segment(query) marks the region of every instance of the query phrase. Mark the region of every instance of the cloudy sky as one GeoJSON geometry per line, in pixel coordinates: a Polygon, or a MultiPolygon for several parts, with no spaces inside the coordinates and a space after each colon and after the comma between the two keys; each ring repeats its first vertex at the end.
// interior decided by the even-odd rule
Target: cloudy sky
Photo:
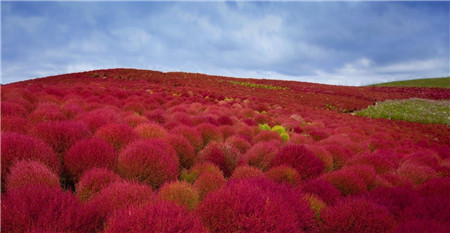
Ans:
{"type": "Polygon", "coordinates": [[[293,80],[344,85],[362,85],[386,81],[419,78],[450,76],[449,20],[450,2],[226,2],[64,2],[7,2],[1,1],[1,52],[2,84],[45,76],[104,68],[134,68],[167,71],[182,71],[242,77],[293,80]]]}

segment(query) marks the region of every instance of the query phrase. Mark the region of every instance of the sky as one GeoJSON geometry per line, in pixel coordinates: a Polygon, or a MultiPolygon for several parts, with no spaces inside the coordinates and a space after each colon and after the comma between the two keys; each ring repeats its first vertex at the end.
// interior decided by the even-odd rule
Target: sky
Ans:
{"type": "Polygon", "coordinates": [[[450,76],[450,15],[450,2],[350,2],[346,1],[316,2],[235,2],[231,1],[183,2],[145,2],[15,2],[1,1],[1,84],[53,75],[108,68],[133,68],[166,71],[179,71],[238,77],[292,80],[331,84],[356,86],[398,80],[450,76]]]}

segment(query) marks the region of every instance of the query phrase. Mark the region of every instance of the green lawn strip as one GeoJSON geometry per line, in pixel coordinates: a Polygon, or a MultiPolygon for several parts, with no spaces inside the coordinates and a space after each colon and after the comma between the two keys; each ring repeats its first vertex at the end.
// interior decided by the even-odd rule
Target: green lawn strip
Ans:
{"type": "Polygon", "coordinates": [[[425,123],[434,123],[450,125],[450,100],[432,100],[413,98],[412,99],[400,100],[388,100],[383,102],[379,102],[374,105],[355,113],[355,115],[372,117],[373,118],[380,118],[425,123]]]}
{"type": "Polygon", "coordinates": [[[434,78],[420,79],[410,80],[398,81],[383,83],[371,85],[369,86],[377,86],[398,87],[429,87],[446,88],[450,88],[450,77],[444,77],[440,78],[434,78]]]}

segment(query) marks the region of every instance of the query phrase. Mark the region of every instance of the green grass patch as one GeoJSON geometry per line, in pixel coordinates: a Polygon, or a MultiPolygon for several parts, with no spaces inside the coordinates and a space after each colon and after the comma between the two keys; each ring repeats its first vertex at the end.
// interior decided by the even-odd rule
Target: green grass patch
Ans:
{"type": "Polygon", "coordinates": [[[259,88],[267,89],[280,90],[286,90],[289,88],[278,86],[274,86],[270,85],[260,84],[249,82],[230,81],[229,81],[228,82],[234,85],[239,85],[248,87],[259,88]]]}
{"type": "Polygon", "coordinates": [[[398,87],[429,87],[446,88],[450,88],[450,77],[444,77],[440,78],[434,78],[420,79],[410,80],[398,81],[383,83],[371,85],[372,86],[377,86],[398,87]]]}
{"type": "Polygon", "coordinates": [[[409,121],[413,122],[446,124],[446,125],[450,126],[450,100],[432,100],[413,98],[414,99],[398,100],[390,100],[376,103],[375,105],[354,113],[355,115],[372,117],[373,118],[383,118],[388,119],[409,121]]]}

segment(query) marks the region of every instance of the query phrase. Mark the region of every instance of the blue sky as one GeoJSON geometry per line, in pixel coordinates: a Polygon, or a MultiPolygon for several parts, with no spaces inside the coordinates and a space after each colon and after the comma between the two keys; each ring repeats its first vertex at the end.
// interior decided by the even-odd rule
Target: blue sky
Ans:
{"type": "Polygon", "coordinates": [[[221,2],[1,2],[1,39],[2,83],[8,83],[34,78],[58,74],[105,68],[134,68],[167,71],[182,71],[242,77],[293,80],[344,85],[361,85],[379,82],[405,79],[450,76],[449,2],[221,2]]]}

